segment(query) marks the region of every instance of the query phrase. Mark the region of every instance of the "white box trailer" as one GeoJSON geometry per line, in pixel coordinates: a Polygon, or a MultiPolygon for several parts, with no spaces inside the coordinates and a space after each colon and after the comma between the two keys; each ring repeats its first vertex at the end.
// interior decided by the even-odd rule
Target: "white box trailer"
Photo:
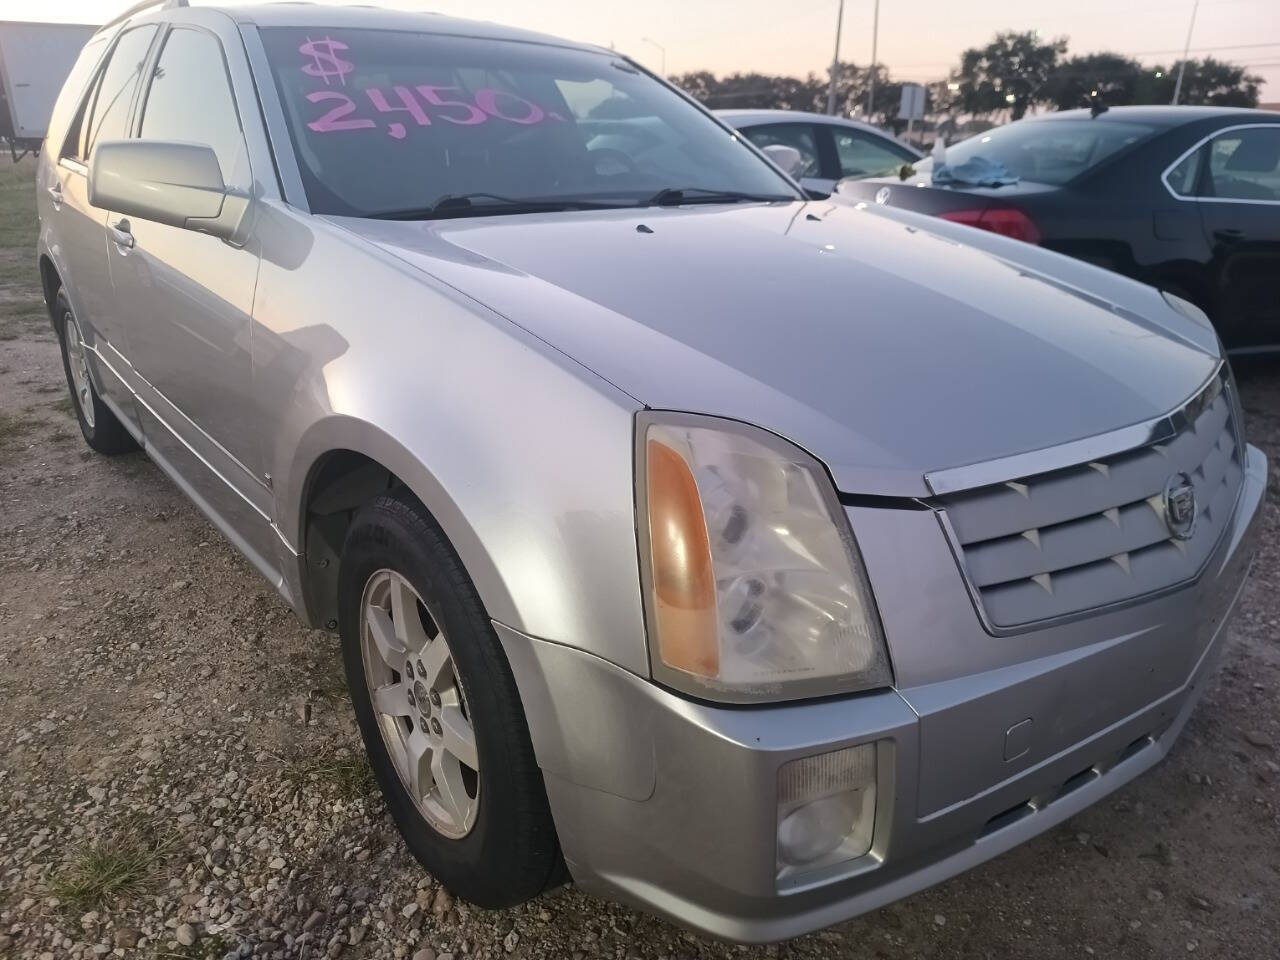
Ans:
{"type": "Polygon", "coordinates": [[[90,25],[42,22],[0,21],[0,137],[7,141],[15,161],[26,151],[37,151],[45,136],[54,103],[65,80],[85,43],[98,28],[90,25]]]}

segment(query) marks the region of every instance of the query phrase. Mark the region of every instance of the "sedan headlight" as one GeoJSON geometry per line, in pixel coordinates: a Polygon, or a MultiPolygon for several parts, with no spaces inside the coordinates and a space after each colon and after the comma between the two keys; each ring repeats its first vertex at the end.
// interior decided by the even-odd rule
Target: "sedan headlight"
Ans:
{"type": "Polygon", "coordinates": [[[854,540],[824,469],[803,451],[765,431],[738,422],[688,415],[643,413],[637,420],[637,498],[643,581],[654,678],[693,695],[733,702],[756,702],[832,694],[888,685],[891,681],[888,658],[871,594],[854,540]]]}

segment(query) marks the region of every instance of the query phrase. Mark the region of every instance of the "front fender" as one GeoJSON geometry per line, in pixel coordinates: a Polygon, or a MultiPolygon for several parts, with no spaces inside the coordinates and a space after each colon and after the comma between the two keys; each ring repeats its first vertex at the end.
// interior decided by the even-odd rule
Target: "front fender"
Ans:
{"type": "MultiPolygon", "coordinates": [[[[255,392],[260,411],[264,461],[270,465],[277,525],[284,540],[299,547],[300,557],[286,559],[305,583],[307,487],[317,463],[334,451],[352,451],[380,464],[408,486],[434,516],[467,568],[490,617],[524,634],[583,649],[642,676],[648,673],[634,518],[633,434],[638,402],[537,338],[452,288],[344,233],[277,205],[264,206],[263,257],[254,315],[255,392]]],[[[300,612],[314,623],[314,603],[300,612]]]]}

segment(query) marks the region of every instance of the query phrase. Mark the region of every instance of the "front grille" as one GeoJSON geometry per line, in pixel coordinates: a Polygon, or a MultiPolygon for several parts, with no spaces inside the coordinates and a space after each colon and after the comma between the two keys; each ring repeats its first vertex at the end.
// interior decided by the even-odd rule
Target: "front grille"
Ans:
{"type": "Polygon", "coordinates": [[[955,539],[967,578],[991,625],[1011,627],[1064,616],[1153,593],[1193,578],[1202,568],[1231,518],[1243,480],[1242,457],[1227,387],[1219,377],[1189,407],[1178,430],[1160,441],[1086,463],[938,498],[955,539]],[[1198,515],[1190,539],[1174,538],[1165,516],[1164,492],[1170,479],[1180,473],[1188,474],[1195,490],[1198,515]]]}

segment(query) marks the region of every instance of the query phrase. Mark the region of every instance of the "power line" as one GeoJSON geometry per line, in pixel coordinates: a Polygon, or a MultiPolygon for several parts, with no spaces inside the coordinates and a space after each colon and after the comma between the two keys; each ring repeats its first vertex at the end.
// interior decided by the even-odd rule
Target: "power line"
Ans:
{"type": "MultiPolygon", "coordinates": [[[[1280,41],[1275,42],[1211,46],[1190,46],[1190,51],[1212,51],[1274,47],[1280,46],[1280,41]]],[[[1139,51],[1118,51],[1126,55],[1135,56],[1151,55],[1182,52],[1181,47],[1168,49],[1139,51]]]]}

